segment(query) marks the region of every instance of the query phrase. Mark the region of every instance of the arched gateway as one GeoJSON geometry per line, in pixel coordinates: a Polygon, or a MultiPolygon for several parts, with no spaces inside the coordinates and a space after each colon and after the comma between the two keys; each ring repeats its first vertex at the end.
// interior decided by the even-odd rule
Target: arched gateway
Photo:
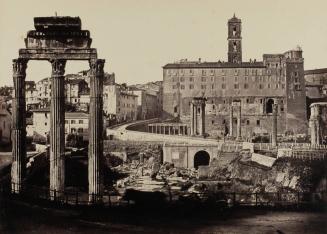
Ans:
{"type": "Polygon", "coordinates": [[[194,168],[197,169],[199,168],[197,167],[204,165],[204,166],[209,165],[210,160],[210,156],[206,151],[202,150],[200,151],[199,151],[195,154],[194,159],[194,168]]]}
{"type": "Polygon", "coordinates": [[[89,120],[89,143],[88,164],[89,202],[97,202],[101,200],[102,191],[101,166],[100,164],[103,156],[103,105],[102,96],[104,71],[103,70],[105,60],[98,59],[96,49],[90,48],[92,40],[90,37],[90,32],[86,30],[81,30],[81,21],[79,17],[35,17],[34,22],[35,29],[28,32],[25,41],[26,48],[19,50],[19,58],[13,60],[13,77],[14,85],[13,114],[13,132],[12,136],[13,146],[12,150],[13,158],[11,177],[12,186],[11,187],[13,193],[20,193],[23,188],[23,183],[25,174],[26,146],[25,140],[26,136],[25,93],[25,82],[27,63],[30,60],[46,60],[50,62],[52,66],[51,85],[52,89],[50,114],[50,197],[54,200],[57,196],[61,196],[64,190],[65,178],[65,162],[64,158],[65,146],[64,136],[65,124],[64,116],[65,112],[64,81],[65,66],[67,60],[85,60],[89,61],[90,67],[90,97],[89,120]]]}

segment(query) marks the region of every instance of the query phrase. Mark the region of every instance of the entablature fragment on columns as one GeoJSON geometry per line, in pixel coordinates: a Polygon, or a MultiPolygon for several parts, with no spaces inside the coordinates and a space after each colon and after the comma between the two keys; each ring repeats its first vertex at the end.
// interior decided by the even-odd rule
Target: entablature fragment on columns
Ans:
{"type": "Polygon", "coordinates": [[[56,49],[48,49],[45,48],[41,49],[20,49],[19,52],[19,58],[21,59],[34,60],[51,60],[55,59],[74,60],[92,60],[97,59],[97,51],[95,48],[85,49],[70,49],[66,48],[56,49]]]}

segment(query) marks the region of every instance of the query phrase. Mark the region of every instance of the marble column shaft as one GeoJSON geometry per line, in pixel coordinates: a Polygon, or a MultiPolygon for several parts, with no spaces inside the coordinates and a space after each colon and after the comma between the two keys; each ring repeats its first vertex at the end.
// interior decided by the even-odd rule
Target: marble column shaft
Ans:
{"type": "Polygon", "coordinates": [[[64,156],[65,152],[65,93],[64,76],[65,70],[66,60],[51,60],[52,69],[51,86],[51,95],[50,118],[50,197],[53,199],[58,196],[61,196],[64,190],[65,180],[65,160],[64,156]]]}
{"type": "Polygon", "coordinates": [[[105,60],[95,59],[97,60],[90,60],[90,101],[89,124],[89,143],[88,166],[89,198],[89,203],[97,203],[102,202],[103,186],[102,170],[103,158],[103,92],[104,64],[105,60]]]}
{"type": "Polygon", "coordinates": [[[190,135],[193,135],[194,133],[194,106],[192,102],[190,104],[190,131],[191,131],[190,135]]]}
{"type": "Polygon", "coordinates": [[[277,146],[277,118],[278,106],[277,104],[273,104],[273,111],[272,116],[273,114],[272,118],[273,116],[272,123],[272,143],[271,141],[273,147],[277,146]]]}
{"type": "Polygon", "coordinates": [[[25,81],[27,64],[27,60],[19,59],[13,59],[13,74],[14,92],[12,114],[12,150],[13,160],[11,170],[11,188],[13,193],[20,193],[23,188],[23,180],[25,176],[26,166],[26,118],[25,95],[25,81]]]}
{"type": "Polygon", "coordinates": [[[200,116],[201,120],[201,131],[200,135],[204,136],[205,134],[205,103],[201,103],[201,118],[200,116]]]}
{"type": "Polygon", "coordinates": [[[237,121],[237,138],[240,139],[241,139],[241,106],[242,105],[238,106],[237,121]]]}
{"type": "Polygon", "coordinates": [[[229,134],[232,138],[233,136],[233,107],[231,104],[230,108],[229,123],[230,127],[229,134]]]}

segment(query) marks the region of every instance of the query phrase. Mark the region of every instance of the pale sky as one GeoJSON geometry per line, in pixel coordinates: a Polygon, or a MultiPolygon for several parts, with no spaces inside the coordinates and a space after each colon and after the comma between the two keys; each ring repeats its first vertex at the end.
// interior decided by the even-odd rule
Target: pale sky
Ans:
{"type": "MultiPolygon", "coordinates": [[[[225,0],[157,0],[49,0],[0,0],[0,86],[7,85],[12,85],[12,60],[18,56],[18,49],[24,47],[24,38],[28,30],[34,29],[33,16],[54,16],[56,11],[59,16],[79,16],[82,21],[82,29],[90,30],[93,40],[92,47],[97,48],[99,57],[106,59],[105,72],[116,72],[116,82],[131,84],[162,80],[162,65],[185,58],[196,60],[201,57],[203,61],[210,61],[227,60],[227,20],[232,17],[234,13],[242,20],[242,39],[243,61],[247,61],[251,58],[261,60],[264,53],[282,53],[299,45],[302,47],[305,60],[305,69],[323,68],[327,67],[327,0],[298,1],[274,0],[269,1],[259,0],[225,0]]],[[[32,61],[28,63],[27,79],[36,81],[51,75],[51,67],[49,62],[32,61]]],[[[68,62],[66,66],[66,74],[73,73],[89,68],[87,62],[68,62]]]]}

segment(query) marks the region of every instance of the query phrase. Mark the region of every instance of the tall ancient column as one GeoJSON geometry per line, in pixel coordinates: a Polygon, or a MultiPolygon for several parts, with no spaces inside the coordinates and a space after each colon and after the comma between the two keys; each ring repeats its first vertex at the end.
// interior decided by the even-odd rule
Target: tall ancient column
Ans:
{"type": "Polygon", "coordinates": [[[310,109],[311,114],[310,115],[310,122],[309,120],[311,135],[311,144],[312,146],[319,145],[320,143],[320,114],[319,105],[311,104],[310,109]]]}
{"type": "Polygon", "coordinates": [[[26,141],[25,143],[26,135],[26,122],[25,109],[26,111],[25,102],[25,81],[27,64],[27,60],[19,59],[13,59],[13,72],[14,92],[12,114],[12,150],[13,160],[11,170],[11,188],[13,193],[19,193],[22,191],[23,181],[25,175],[26,163],[26,141]]]}
{"type": "Polygon", "coordinates": [[[238,107],[237,120],[237,139],[241,139],[241,103],[238,107]]]}
{"type": "Polygon", "coordinates": [[[278,106],[277,104],[273,104],[273,111],[272,115],[273,113],[272,120],[272,140],[271,142],[273,147],[276,147],[277,145],[277,118],[278,106]]]}
{"type": "Polygon", "coordinates": [[[310,128],[311,142],[311,146],[315,146],[317,144],[317,140],[316,136],[317,138],[316,127],[316,121],[311,119],[310,118],[309,125],[310,123],[310,128]]]}
{"type": "Polygon", "coordinates": [[[104,64],[105,60],[96,59],[98,60],[90,60],[90,101],[89,124],[89,143],[88,166],[89,197],[89,203],[97,203],[102,202],[102,196],[103,188],[102,181],[103,183],[102,173],[103,151],[103,92],[104,64]]]}
{"type": "Polygon", "coordinates": [[[229,132],[230,137],[233,137],[233,107],[231,104],[230,109],[229,123],[230,127],[229,132]]]}
{"type": "Polygon", "coordinates": [[[198,130],[198,118],[199,120],[198,115],[198,109],[197,105],[194,105],[194,135],[198,135],[199,131],[198,130]]]}
{"type": "Polygon", "coordinates": [[[64,156],[65,150],[65,95],[64,76],[65,70],[66,60],[60,60],[56,59],[50,61],[52,66],[51,89],[51,95],[50,118],[50,195],[51,199],[61,196],[64,189],[65,181],[65,160],[64,156]]]}
{"type": "Polygon", "coordinates": [[[190,129],[191,131],[190,135],[194,135],[194,106],[192,102],[190,104],[190,129]]]}
{"type": "Polygon", "coordinates": [[[205,134],[205,107],[206,103],[205,105],[205,100],[202,100],[201,103],[201,133],[200,135],[204,136],[205,134]]]}

